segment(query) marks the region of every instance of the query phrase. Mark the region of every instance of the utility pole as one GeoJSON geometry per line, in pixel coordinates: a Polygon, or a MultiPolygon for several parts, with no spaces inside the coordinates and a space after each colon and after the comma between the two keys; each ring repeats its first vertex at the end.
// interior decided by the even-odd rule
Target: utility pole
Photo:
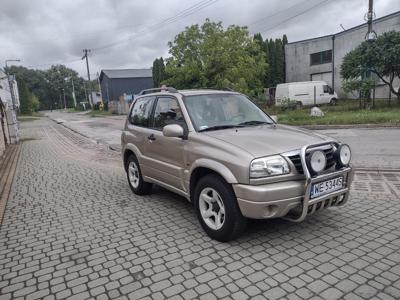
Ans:
{"type": "Polygon", "coordinates": [[[73,78],[71,76],[72,90],[72,95],[74,103],[74,104],[75,109],[77,105],[76,100],[75,90],[73,78]]]}
{"type": "Polygon", "coordinates": [[[367,16],[366,15],[367,19],[368,31],[366,36],[366,40],[368,41],[375,40],[376,36],[376,33],[373,31],[372,26],[373,18],[374,14],[373,9],[373,0],[369,0],[369,4],[367,16]]]}
{"type": "Polygon", "coordinates": [[[87,73],[87,75],[89,83],[89,105],[92,106],[93,100],[92,101],[92,96],[90,88],[90,75],[88,59],[88,53],[92,52],[91,51],[90,49],[83,49],[84,54],[81,60],[86,59],[87,73]]]}
{"type": "Polygon", "coordinates": [[[66,110],[66,101],[65,90],[66,89],[62,88],[63,94],[64,106],[64,110],[66,110]]]}
{"type": "Polygon", "coordinates": [[[72,95],[74,108],[76,108],[77,105],[76,100],[75,90],[73,78],[71,75],[70,77],[68,77],[64,78],[65,81],[70,79],[71,80],[72,88],[72,95]]]}
{"type": "MultiPolygon", "coordinates": [[[[367,15],[366,16],[368,29],[365,38],[368,43],[372,44],[376,40],[377,36],[376,32],[372,29],[374,13],[373,10],[373,0],[369,0],[368,11],[367,15]]],[[[370,62],[368,62],[368,68],[366,76],[366,77],[368,81],[371,77],[370,62]]],[[[368,102],[370,102],[371,98],[371,90],[370,90],[367,96],[368,98],[368,102]]],[[[374,107],[374,102],[373,105],[374,107]]]]}

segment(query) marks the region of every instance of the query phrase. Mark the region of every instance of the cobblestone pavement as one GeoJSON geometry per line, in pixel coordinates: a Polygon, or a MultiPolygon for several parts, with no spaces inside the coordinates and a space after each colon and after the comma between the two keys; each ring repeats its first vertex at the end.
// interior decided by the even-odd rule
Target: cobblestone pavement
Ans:
{"type": "Polygon", "coordinates": [[[157,187],[151,195],[143,197],[135,196],[129,189],[119,158],[116,154],[69,132],[61,126],[44,119],[24,124],[22,148],[14,182],[0,231],[0,299],[64,299],[108,298],[127,299],[214,299],[218,298],[233,299],[400,299],[400,173],[356,173],[352,196],[346,206],[322,211],[297,224],[282,220],[252,221],[244,237],[229,243],[221,243],[211,240],[205,235],[197,221],[191,205],[185,199],[157,187]]]}

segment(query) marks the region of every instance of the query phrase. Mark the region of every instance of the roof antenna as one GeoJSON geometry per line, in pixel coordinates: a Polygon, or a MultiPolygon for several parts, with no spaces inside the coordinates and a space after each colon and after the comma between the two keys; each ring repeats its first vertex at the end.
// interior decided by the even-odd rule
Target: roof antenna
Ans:
{"type": "Polygon", "coordinates": [[[343,30],[344,32],[345,30],[345,29],[341,23],[340,26],[343,30]]]}

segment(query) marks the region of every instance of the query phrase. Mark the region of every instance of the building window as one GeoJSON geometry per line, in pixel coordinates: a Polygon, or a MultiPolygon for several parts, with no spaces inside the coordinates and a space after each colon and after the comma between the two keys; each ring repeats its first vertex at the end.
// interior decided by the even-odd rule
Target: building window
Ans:
{"type": "Polygon", "coordinates": [[[310,64],[313,65],[323,64],[332,62],[332,50],[327,50],[325,51],[319,52],[311,54],[310,55],[310,64]]]}

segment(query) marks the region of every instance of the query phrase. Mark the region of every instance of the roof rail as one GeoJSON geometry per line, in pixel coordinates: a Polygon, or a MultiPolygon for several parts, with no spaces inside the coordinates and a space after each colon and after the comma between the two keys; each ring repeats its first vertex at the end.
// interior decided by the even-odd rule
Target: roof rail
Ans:
{"type": "Polygon", "coordinates": [[[222,90],[226,91],[237,92],[233,89],[228,87],[224,87],[223,89],[222,87],[222,90]]]}
{"type": "Polygon", "coordinates": [[[139,94],[139,95],[143,95],[147,94],[160,92],[167,91],[171,93],[178,93],[178,90],[172,87],[161,87],[159,88],[155,88],[142,90],[139,94]]]}
{"type": "Polygon", "coordinates": [[[225,91],[238,92],[233,89],[228,87],[221,87],[223,88],[219,87],[210,87],[212,88],[207,88],[209,89],[216,90],[225,91]]]}

